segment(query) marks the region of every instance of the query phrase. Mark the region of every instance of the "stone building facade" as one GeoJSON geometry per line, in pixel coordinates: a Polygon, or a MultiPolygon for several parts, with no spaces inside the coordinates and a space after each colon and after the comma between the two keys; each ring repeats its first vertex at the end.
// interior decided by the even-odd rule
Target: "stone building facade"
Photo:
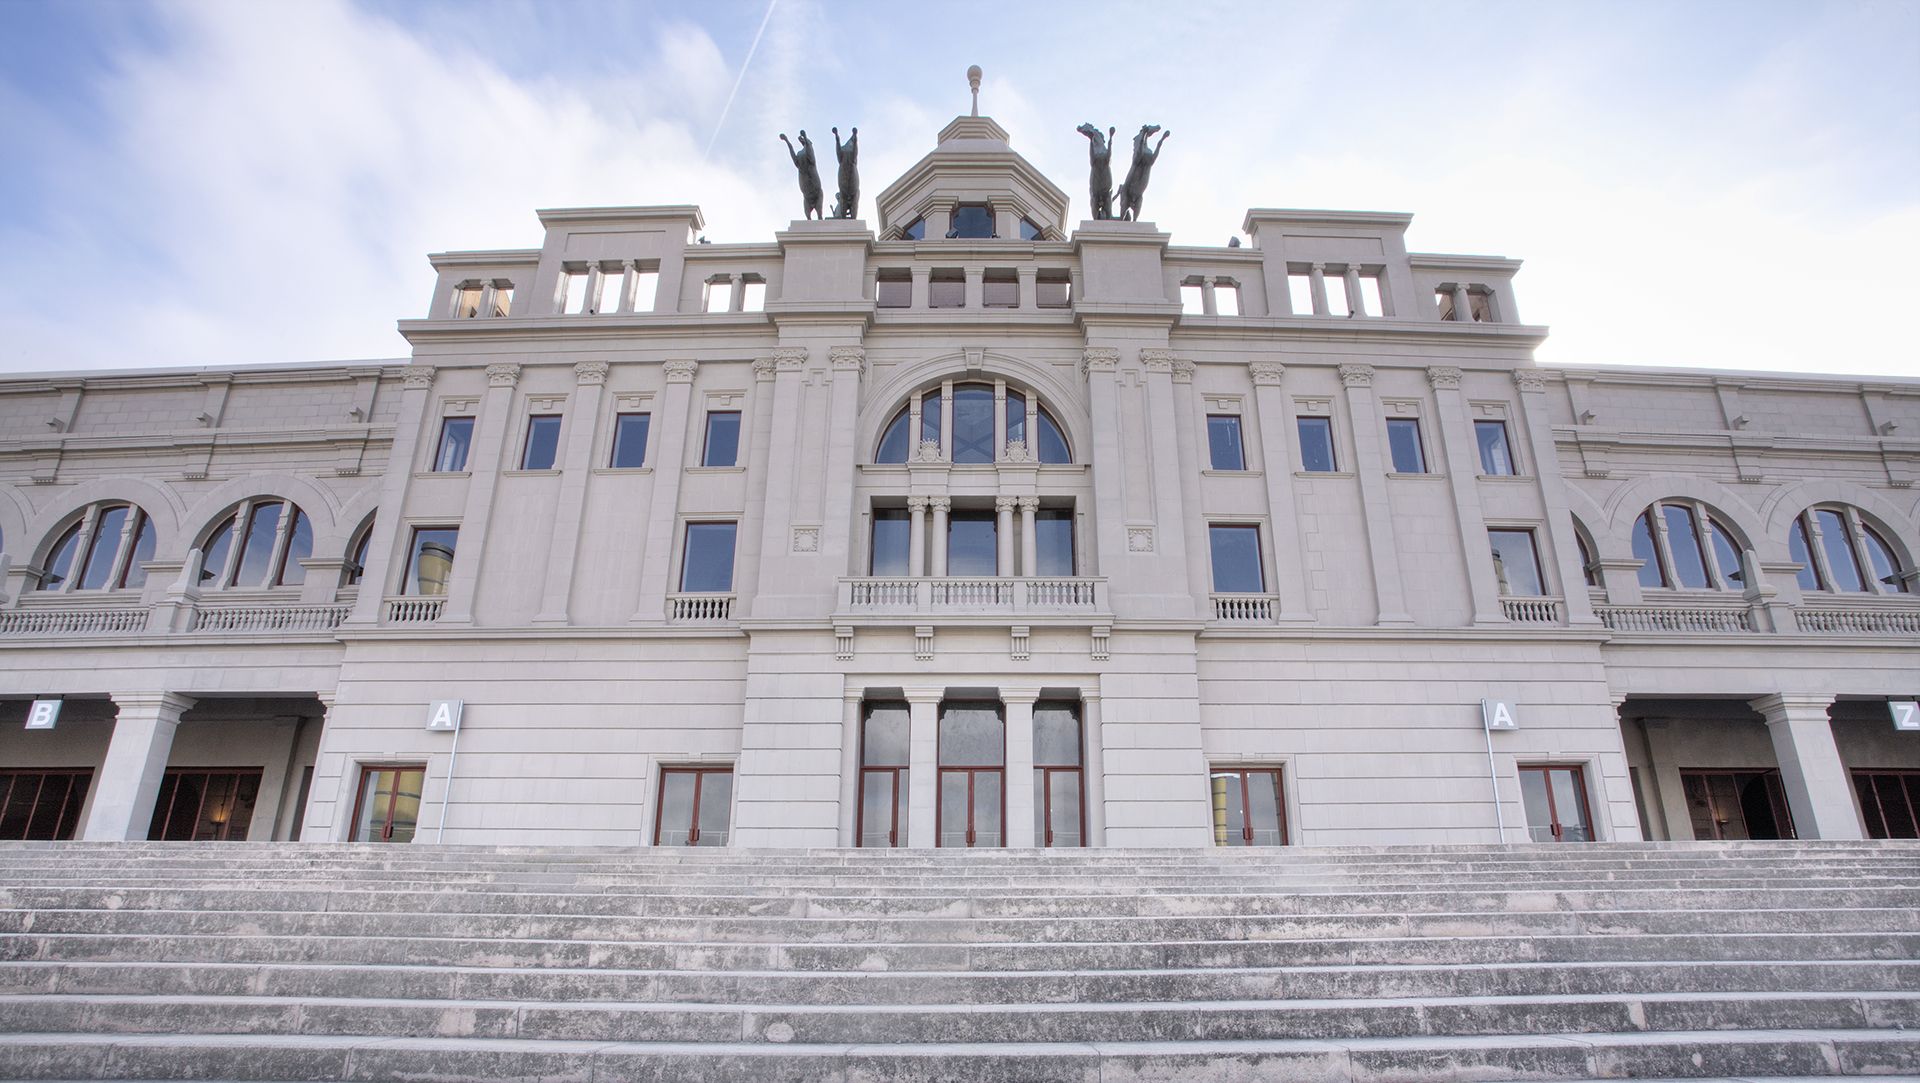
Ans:
{"type": "Polygon", "coordinates": [[[877,221],[798,221],[763,244],[705,244],[695,206],[547,211],[539,249],[442,253],[426,316],[402,321],[407,362],[20,376],[0,382],[0,836],[438,841],[599,845],[1196,846],[1915,834],[1920,738],[1893,720],[1920,692],[1920,381],[1623,368],[1545,369],[1531,360],[1546,331],[1521,321],[1511,259],[1406,252],[1407,215],[1254,209],[1244,247],[1180,246],[1149,222],[1069,221],[1069,197],[1021,157],[991,118],[961,117],[877,201],[877,221]]]}

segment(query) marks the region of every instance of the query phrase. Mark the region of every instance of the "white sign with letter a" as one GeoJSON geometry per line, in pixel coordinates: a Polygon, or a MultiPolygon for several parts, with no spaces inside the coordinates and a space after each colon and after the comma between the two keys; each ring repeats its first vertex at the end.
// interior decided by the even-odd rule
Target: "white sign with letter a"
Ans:
{"type": "Polygon", "coordinates": [[[437,700],[431,702],[429,717],[426,728],[431,731],[454,732],[459,730],[463,707],[463,700],[437,700]]]}
{"type": "Polygon", "coordinates": [[[25,726],[29,730],[49,730],[54,729],[63,704],[62,700],[36,700],[31,703],[25,726]]]}
{"type": "Polygon", "coordinates": [[[1920,731],[1920,702],[1908,700],[1906,701],[1890,701],[1889,705],[1896,731],[1920,731]]]}
{"type": "Polygon", "coordinates": [[[1481,700],[1484,728],[1489,731],[1510,731],[1517,730],[1517,722],[1511,704],[1505,701],[1489,700],[1481,700]]]}

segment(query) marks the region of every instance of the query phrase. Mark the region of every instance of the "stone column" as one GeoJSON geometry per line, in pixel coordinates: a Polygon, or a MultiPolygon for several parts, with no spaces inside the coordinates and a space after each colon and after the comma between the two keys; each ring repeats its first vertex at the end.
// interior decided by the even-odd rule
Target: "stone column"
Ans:
{"type": "Polygon", "coordinates": [[[1036,838],[1034,823],[1036,795],[1034,785],[1034,710],[1038,689],[1003,689],[1001,693],[1006,719],[1005,846],[1031,848],[1044,841],[1036,838]]]}
{"type": "Polygon", "coordinates": [[[1764,717],[1773,745],[1796,830],[1801,838],[1830,839],[1861,839],[1864,833],[1853,795],[1849,774],[1835,744],[1827,711],[1833,700],[1830,694],[1782,693],[1750,700],[1750,706],[1764,717]]]}
{"type": "Polygon", "coordinates": [[[1214,280],[1210,277],[1202,277],[1200,283],[1203,315],[1214,316],[1218,314],[1214,280]]]}
{"type": "Polygon", "coordinates": [[[682,478],[693,386],[698,367],[696,360],[676,359],[663,363],[665,387],[656,421],[659,431],[652,439],[658,452],[641,561],[640,597],[632,621],[638,623],[663,623],[677,517],[678,494],[682,478]]]}
{"type": "Polygon", "coordinates": [[[1469,291],[1465,283],[1456,283],[1451,287],[1455,313],[1455,322],[1473,323],[1469,291]]]}
{"type": "Polygon", "coordinates": [[[1013,496],[999,496],[995,498],[997,551],[996,558],[996,574],[1000,576],[1015,576],[1014,559],[1013,513],[1018,501],[1013,496]]]}
{"type": "Polygon", "coordinates": [[[948,523],[951,500],[946,496],[927,498],[933,515],[932,534],[932,555],[930,575],[938,577],[948,576],[948,523]]]}
{"type": "Polygon", "coordinates": [[[908,575],[915,577],[926,575],[926,525],[928,498],[915,496],[907,499],[910,520],[908,575]]]}
{"type": "Polygon", "coordinates": [[[1282,389],[1285,367],[1278,362],[1258,361],[1249,364],[1254,390],[1255,420],[1260,435],[1261,461],[1268,500],[1275,575],[1273,587],[1279,598],[1282,619],[1312,620],[1298,522],[1299,517],[1291,453],[1294,442],[1282,389]]]}
{"type": "Polygon", "coordinates": [[[1020,309],[1030,311],[1037,307],[1037,268],[1027,264],[1016,269],[1018,285],[1018,300],[1020,309]]]}
{"type": "Polygon", "coordinates": [[[1349,262],[1344,273],[1344,288],[1350,317],[1365,316],[1364,299],[1360,282],[1360,270],[1358,265],[1349,262]]]}
{"type": "Polygon", "coordinates": [[[181,714],[195,702],[190,697],[164,692],[113,695],[117,713],[109,745],[81,835],[84,841],[121,841],[146,839],[157,797],[181,714]]]}
{"type": "Polygon", "coordinates": [[[909,758],[908,844],[910,848],[934,848],[938,842],[936,833],[938,786],[938,707],[943,690],[927,688],[905,689],[910,709],[909,758]]]}
{"type": "Polygon", "coordinates": [[[856,836],[859,794],[861,742],[860,727],[863,690],[849,687],[843,693],[840,804],[838,823],[838,836],[842,846],[858,846],[860,841],[856,836]]]}
{"type": "MultiPolygon", "coordinates": [[[[1517,370],[1512,375],[1519,392],[1521,415],[1547,514],[1548,561],[1556,567],[1570,625],[1598,625],[1586,583],[1565,480],[1559,468],[1545,392],[1547,387],[1542,373],[1532,370],[1517,370]]],[[[1758,577],[1749,577],[1750,586],[1758,577]]]]}
{"type": "Polygon", "coordinates": [[[1355,465],[1360,485],[1372,576],[1377,598],[1377,625],[1412,624],[1406,609],[1390,502],[1387,495],[1382,457],[1379,413],[1372,387],[1374,369],[1367,365],[1340,365],[1338,370],[1344,385],[1350,425],[1355,445],[1355,465]]]}
{"type": "Polygon", "coordinates": [[[1328,315],[1330,311],[1326,289],[1324,264],[1316,262],[1310,266],[1309,275],[1310,294],[1313,307],[1313,313],[1317,315],[1328,315]]]}
{"type": "Polygon", "coordinates": [[[1460,391],[1462,372],[1458,367],[1434,366],[1426,371],[1436,397],[1436,412],[1450,489],[1453,498],[1457,529],[1464,556],[1476,625],[1507,623],[1499,601],[1498,584],[1478,488],[1478,448],[1470,427],[1467,409],[1460,391]]]}
{"type": "Polygon", "coordinates": [[[1037,497],[1021,497],[1018,501],[1021,518],[1021,561],[1019,572],[1021,576],[1032,577],[1038,575],[1036,518],[1039,501],[1037,497]]]}
{"type": "Polygon", "coordinates": [[[1096,691],[1082,690],[1082,720],[1084,736],[1083,765],[1083,798],[1086,803],[1087,847],[1105,846],[1104,772],[1104,744],[1101,720],[1101,695],[1096,691]]]}
{"type": "Polygon", "coordinates": [[[545,582],[541,609],[533,623],[563,625],[569,621],[569,605],[579,538],[601,398],[608,371],[607,361],[591,361],[575,364],[577,390],[569,410],[567,444],[562,461],[563,474],[545,566],[545,582]]]}
{"type": "Polygon", "coordinates": [[[474,597],[480,576],[510,420],[514,417],[513,398],[521,368],[518,364],[502,363],[487,366],[488,389],[483,400],[475,440],[468,463],[471,472],[467,486],[467,496],[446,599],[440,618],[441,623],[471,624],[474,597]]]}
{"type": "Polygon", "coordinates": [[[403,388],[392,448],[382,481],[379,508],[370,531],[365,568],[348,624],[369,626],[378,622],[384,594],[397,586],[390,581],[390,571],[398,544],[407,490],[414,468],[417,449],[423,430],[435,370],[430,366],[416,365],[403,369],[403,388]]]}

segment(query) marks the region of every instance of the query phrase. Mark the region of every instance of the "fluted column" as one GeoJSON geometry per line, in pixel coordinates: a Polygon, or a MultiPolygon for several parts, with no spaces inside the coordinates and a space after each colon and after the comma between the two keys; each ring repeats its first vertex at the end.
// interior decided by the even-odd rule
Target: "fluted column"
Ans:
{"type": "Polygon", "coordinates": [[[927,498],[933,515],[932,534],[932,566],[929,574],[938,577],[948,576],[948,524],[951,501],[948,497],[940,496],[927,498]]]}
{"type": "Polygon", "coordinates": [[[578,543],[601,399],[608,372],[607,361],[591,361],[575,364],[576,392],[567,415],[568,438],[562,464],[561,485],[545,565],[545,580],[541,610],[534,620],[536,624],[566,624],[569,619],[570,594],[576,565],[578,543]]]}
{"type": "Polygon", "coordinates": [[[1015,574],[1014,563],[1013,514],[1018,499],[1010,496],[998,496],[995,501],[996,519],[996,575],[1011,576],[1015,574]]]}
{"type": "Polygon", "coordinates": [[[1437,419],[1446,463],[1447,478],[1454,505],[1457,533],[1464,555],[1475,624],[1501,624],[1507,622],[1499,602],[1498,583],[1478,487],[1478,445],[1471,431],[1467,407],[1461,394],[1462,370],[1451,366],[1431,366],[1426,373],[1435,393],[1437,419]]]}
{"type": "Polygon", "coordinates": [[[698,367],[696,360],[675,358],[662,364],[665,388],[656,422],[660,433],[653,439],[658,452],[641,561],[640,597],[632,622],[663,622],[677,521],[678,495],[683,473],[693,385],[698,367]]]}
{"type": "Polygon", "coordinates": [[[1021,519],[1021,561],[1018,574],[1028,577],[1039,575],[1037,555],[1037,512],[1039,501],[1037,497],[1021,497],[1018,501],[1021,519]]]}
{"type": "Polygon", "coordinates": [[[501,363],[487,366],[488,388],[481,409],[478,430],[468,463],[470,470],[465,509],[460,522],[460,532],[441,622],[455,624],[472,623],[472,609],[483,562],[510,418],[514,417],[513,395],[522,367],[516,363],[501,363]]]}
{"type": "Polygon", "coordinates": [[[384,593],[397,588],[389,575],[398,544],[406,497],[425,421],[434,375],[433,367],[420,365],[403,369],[402,397],[386,471],[382,479],[380,501],[366,549],[367,559],[349,624],[377,624],[384,593]]]}
{"type": "Polygon", "coordinates": [[[1376,623],[1382,625],[1412,623],[1406,609],[1391,506],[1386,487],[1382,457],[1379,413],[1372,387],[1374,369],[1367,365],[1341,365],[1338,370],[1344,386],[1351,430],[1354,436],[1356,468],[1362,494],[1363,514],[1378,608],[1376,623]]]}

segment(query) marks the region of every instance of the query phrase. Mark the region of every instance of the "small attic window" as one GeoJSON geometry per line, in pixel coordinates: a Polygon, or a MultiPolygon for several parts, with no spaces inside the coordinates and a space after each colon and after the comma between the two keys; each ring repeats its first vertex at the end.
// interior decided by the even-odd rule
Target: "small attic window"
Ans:
{"type": "Polygon", "coordinates": [[[1022,217],[1019,224],[1020,239],[1029,241],[1040,239],[1043,232],[1042,228],[1033,222],[1030,218],[1022,217]]]}
{"type": "Polygon", "coordinates": [[[983,204],[960,204],[955,207],[952,217],[952,225],[947,237],[954,239],[990,239],[994,237],[994,216],[990,207],[983,204]]]}
{"type": "Polygon", "coordinates": [[[925,238],[926,223],[924,217],[918,217],[900,230],[903,239],[919,241],[925,238]]]}

